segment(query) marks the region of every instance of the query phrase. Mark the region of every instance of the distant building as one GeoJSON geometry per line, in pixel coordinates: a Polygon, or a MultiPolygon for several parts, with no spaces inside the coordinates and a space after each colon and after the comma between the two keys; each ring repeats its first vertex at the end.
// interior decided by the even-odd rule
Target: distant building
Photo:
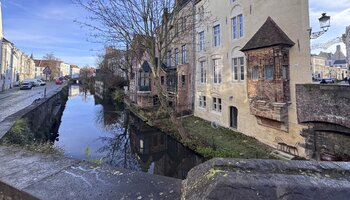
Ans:
{"type": "Polygon", "coordinates": [[[324,76],[326,73],[326,64],[327,60],[326,58],[322,56],[312,55],[311,57],[311,61],[313,73],[313,78],[324,78],[324,76]]]}
{"type": "Polygon", "coordinates": [[[76,65],[70,65],[70,74],[71,78],[79,78],[80,70],[80,68],[76,65]]]}
{"type": "Polygon", "coordinates": [[[89,77],[94,77],[96,74],[96,69],[91,67],[83,67],[85,68],[80,68],[80,77],[84,78],[89,77]]]}
{"type": "Polygon", "coordinates": [[[326,60],[325,67],[324,67],[322,72],[320,78],[335,78],[339,80],[343,80],[345,77],[349,77],[349,65],[346,57],[342,51],[340,45],[337,45],[335,53],[326,53],[321,51],[317,57],[320,59],[322,58],[326,60]]]}
{"type": "Polygon", "coordinates": [[[60,76],[70,76],[71,72],[70,64],[67,64],[63,62],[60,62],[59,68],[60,70],[60,76]]]}
{"type": "Polygon", "coordinates": [[[61,75],[60,68],[61,61],[49,60],[34,60],[35,64],[35,77],[40,79],[49,80],[52,78],[55,78],[60,76],[61,75]],[[51,70],[51,74],[49,75],[44,74],[43,71],[46,67],[50,68],[51,70]]]}
{"type": "Polygon", "coordinates": [[[2,67],[0,73],[0,87],[0,91],[2,91],[10,88],[13,87],[13,83],[15,83],[18,77],[16,75],[16,71],[18,67],[17,61],[18,55],[18,51],[15,47],[13,43],[4,38],[2,40],[2,48],[1,65],[2,67]]]}
{"type": "Polygon", "coordinates": [[[126,73],[128,70],[125,65],[125,58],[126,54],[125,51],[120,50],[109,47],[107,47],[105,51],[104,62],[104,64],[106,64],[108,69],[115,75],[121,77],[126,77],[126,73]]]}

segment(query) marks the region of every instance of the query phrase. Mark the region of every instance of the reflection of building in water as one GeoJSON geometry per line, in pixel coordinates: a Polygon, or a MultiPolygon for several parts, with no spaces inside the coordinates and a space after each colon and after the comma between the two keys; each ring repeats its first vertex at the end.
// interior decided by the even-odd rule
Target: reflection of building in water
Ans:
{"type": "Polygon", "coordinates": [[[131,140],[131,144],[134,150],[138,156],[140,165],[143,171],[149,171],[151,164],[154,163],[154,174],[167,176],[184,179],[187,175],[188,171],[195,166],[203,162],[204,159],[196,155],[191,151],[186,148],[178,142],[170,137],[151,127],[146,124],[136,117],[130,116],[130,127],[129,131],[131,140]]]}
{"type": "Polygon", "coordinates": [[[103,81],[95,80],[95,95],[99,97],[101,99],[103,99],[104,91],[104,86],[103,81]]]}
{"type": "Polygon", "coordinates": [[[71,97],[79,95],[80,92],[79,85],[71,85],[69,91],[69,96],[71,97]]]}

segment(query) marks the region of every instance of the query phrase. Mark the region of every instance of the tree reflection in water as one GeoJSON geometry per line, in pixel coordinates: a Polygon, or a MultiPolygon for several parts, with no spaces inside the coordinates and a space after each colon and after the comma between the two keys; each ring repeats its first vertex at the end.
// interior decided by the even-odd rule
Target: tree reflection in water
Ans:
{"type": "Polygon", "coordinates": [[[100,147],[98,150],[99,153],[104,154],[103,160],[104,162],[113,166],[121,167],[132,170],[136,171],[140,170],[137,159],[132,149],[128,132],[129,114],[128,112],[124,111],[115,112],[111,111],[107,111],[103,109],[95,116],[100,116],[96,118],[98,123],[104,126],[105,130],[111,135],[109,136],[98,137],[103,142],[104,146],[100,147]]]}
{"type": "Polygon", "coordinates": [[[178,178],[185,178],[189,170],[193,167],[203,162],[203,158],[186,148],[171,137],[148,125],[141,120],[130,113],[121,106],[117,108],[106,98],[103,100],[92,94],[88,89],[77,86],[71,86],[71,94],[62,118],[62,122],[60,126],[60,141],[55,144],[63,148],[66,156],[73,157],[77,159],[86,159],[86,153],[85,149],[89,149],[89,157],[91,161],[102,159],[102,162],[117,167],[125,168],[136,171],[142,171],[154,174],[168,176],[178,178]]]}

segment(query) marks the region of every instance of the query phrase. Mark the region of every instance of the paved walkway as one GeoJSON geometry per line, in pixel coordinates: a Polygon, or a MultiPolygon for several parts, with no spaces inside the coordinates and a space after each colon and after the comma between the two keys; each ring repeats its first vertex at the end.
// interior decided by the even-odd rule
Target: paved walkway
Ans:
{"type": "Polygon", "coordinates": [[[33,103],[34,99],[43,98],[45,87],[48,93],[60,87],[60,85],[56,85],[53,83],[48,83],[48,85],[46,86],[41,86],[33,87],[32,90],[19,90],[19,87],[12,88],[12,89],[1,92],[0,93],[0,122],[4,120],[7,117],[23,109],[33,103]]]}
{"type": "Polygon", "coordinates": [[[0,147],[0,200],[2,195],[14,199],[48,199],[52,200],[75,199],[95,200],[100,199],[162,199],[180,199],[180,194],[181,180],[177,179],[137,172],[105,166],[97,166],[90,163],[75,160],[57,156],[35,153],[11,147],[0,147]]]}

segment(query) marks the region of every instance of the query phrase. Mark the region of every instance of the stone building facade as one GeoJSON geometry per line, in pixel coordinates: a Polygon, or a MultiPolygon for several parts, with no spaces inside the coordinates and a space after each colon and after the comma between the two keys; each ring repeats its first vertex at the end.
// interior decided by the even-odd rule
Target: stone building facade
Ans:
{"type": "Polygon", "coordinates": [[[219,4],[215,1],[197,1],[196,8],[196,35],[197,49],[196,58],[195,109],[194,114],[199,117],[256,138],[262,142],[278,148],[282,144],[297,148],[300,155],[305,155],[303,146],[304,140],[300,135],[303,126],[297,122],[295,83],[311,83],[312,73],[310,63],[309,19],[308,2],[303,0],[287,1],[271,0],[267,1],[247,0],[223,1],[219,4]]]}
{"type": "Polygon", "coordinates": [[[346,55],[349,66],[350,64],[350,26],[347,26],[345,31],[345,35],[344,33],[342,38],[344,43],[345,43],[346,49],[346,54],[348,55],[346,55]]]}
{"type": "MultiPolygon", "coordinates": [[[[166,58],[163,61],[160,72],[160,82],[161,86],[167,93],[169,105],[174,107],[178,115],[185,115],[193,112],[194,98],[194,83],[195,71],[194,69],[195,63],[194,59],[195,55],[195,45],[193,41],[194,35],[194,0],[180,0],[175,2],[180,11],[175,15],[171,15],[171,24],[168,25],[174,27],[169,29],[170,33],[169,38],[170,41],[164,54],[166,58]]],[[[133,62],[133,70],[130,76],[130,87],[129,96],[131,101],[142,107],[150,107],[159,105],[159,101],[152,71],[150,59],[146,52],[139,47],[143,45],[137,44],[139,39],[135,38],[133,46],[136,51],[133,62]]]]}

